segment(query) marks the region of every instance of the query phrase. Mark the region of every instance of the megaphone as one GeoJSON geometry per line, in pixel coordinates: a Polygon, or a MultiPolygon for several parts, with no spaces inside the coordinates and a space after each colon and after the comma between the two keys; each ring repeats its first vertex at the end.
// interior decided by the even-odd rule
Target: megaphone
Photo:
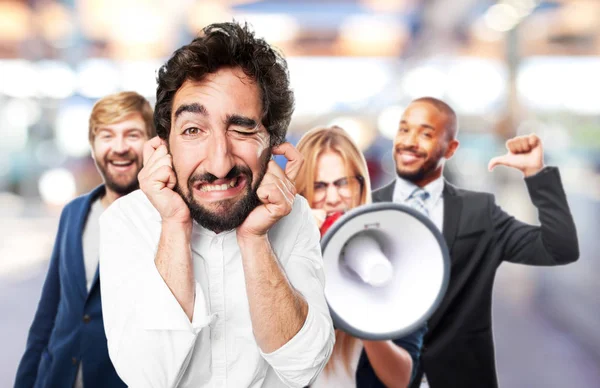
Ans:
{"type": "Polygon", "coordinates": [[[450,272],[450,257],[443,235],[431,220],[419,212],[407,206],[394,203],[376,203],[357,207],[343,214],[325,231],[321,240],[321,246],[326,277],[325,295],[335,327],[355,337],[367,340],[386,340],[400,338],[413,332],[426,322],[439,305],[447,289],[450,272]]]}

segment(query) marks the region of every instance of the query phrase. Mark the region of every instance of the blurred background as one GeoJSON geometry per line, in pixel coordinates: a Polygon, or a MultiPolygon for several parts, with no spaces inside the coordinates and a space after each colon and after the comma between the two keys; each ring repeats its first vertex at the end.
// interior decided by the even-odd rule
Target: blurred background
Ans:
{"type": "Polygon", "coordinates": [[[444,99],[457,111],[460,121],[460,148],[445,170],[446,178],[460,187],[495,192],[498,204],[521,220],[537,224],[537,214],[529,199],[521,173],[502,168],[487,172],[488,159],[505,152],[504,141],[515,135],[537,133],[544,142],[546,164],[559,166],[579,233],[581,254],[579,262],[565,267],[536,268],[507,264],[501,265],[495,286],[493,314],[499,376],[501,387],[600,387],[600,257],[600,0],[308,0],[266,1],[128,0],[0,0],[0,334],[0,387],[11,386],[40,293],[63,204],[102,183],[89,153],[87,123],[92,106],[102,96],[122,90],[136,90],[154,103],[156,69],[180,46],[187,43],[207,24],[234,19],[251,23],[258,35],[280,48],[287,57],[297,103],[288,138],[294,144],[305,131],[317,125],[339,124],[353,136],[367,157],[374,189],[393,179],[392,142],[403,109],[413,97],[432,96],[444,99]]]}

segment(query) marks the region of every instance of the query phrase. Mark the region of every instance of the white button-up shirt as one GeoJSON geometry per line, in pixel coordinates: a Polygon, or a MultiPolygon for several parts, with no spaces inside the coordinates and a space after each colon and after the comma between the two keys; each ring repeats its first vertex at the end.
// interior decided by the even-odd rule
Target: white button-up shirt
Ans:
{"type": "Polygon", "coordinates": [[[191,323],[160,275],[154,263],[161,231],[161,217],[143,193],[139,190],[117,200],[105,211],[100,220],[100,275],[104,324],[110,357],[119,376],[130,387],[301,387],[308,385],[320,372],[329,358],[335,340],[332,322],[324,296],[324,276],[318,230],[305,199],[297,195],[290,214],[279,221],[269,232],[269,241],[290,282],[304,297],[308,304],[308,314],[302,329],[282,347],[268,354],[262,353],[253,335],[241,255],[234,230],[216,234],[194,223],[191,244],[195,281],[195,304],[191,323]]]}
{"type": "MultiPolygon", "coordinates": [[[[426,185],[423,189],[431,195],[424,203],[428,211],[430,220],[435,224],[440,231],[443,231],[444,206],[443,195],[444,183],[444,179],[442,176],[426,185]]],[[[418,186],[407,180],[397,177],[394,189],[393,198],[393,202],[405,205],[408,205],[408,199],[410,196],[418,186]]]]}

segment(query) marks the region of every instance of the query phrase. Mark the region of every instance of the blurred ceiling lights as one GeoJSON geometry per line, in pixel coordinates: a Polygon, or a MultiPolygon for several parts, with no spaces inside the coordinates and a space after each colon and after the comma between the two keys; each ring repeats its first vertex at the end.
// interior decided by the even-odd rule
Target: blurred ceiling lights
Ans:
{"type": "Polygon", "coordinates": [[[58,2],[47,1],[40,4],[34,15],[37,21],[41,35],[45,39],[50,42],[54,42],[56,46],[66,46],[66,43],[70,36],[75,32],[74,17],[71,11],[67,9],[64,5],[58,2]]]}
{"type": "Polygon", "coordinates": [[[405,24],[398,22],[394,17],[379,15],[361,15],[359,16],[350,16],[343,21],[339,29],[338,46],[340,50],[344,55],[355,56],[385,56],[398,57],[403,51],[410,38],[410,32],[405,24]]]}
{"type": "Polygon", "coordinates": [[[525,60],[522,64],[517,79],[517,88],[525,106],[538,111],[560,111],[565,110],[584,115],[600,115],[600,74],[597,69],[600,68],[600,58],[580,58],[576,62],[569,58],[538,57],[525,60]]]}
{"type": "Polygon", "coordinates": [[[378,126],[378,129],[383,136],[389,139],[394,139],[398,130],[401,117],[406,107],[399,105],[394,105],[386,108],[379,114],[377,122],[378,126]]]}
{"type": "Polygon", "coordinates": [[[38,182],[38,188],[41,197],[44,202],[49,205],[62,206],[73,199],[76,194],[76,185],[74,176],[69,170],[62,168],[56,168],[44,172],[38,182]]]}
{"type": "Polygon", "coordinates": [[[29,38],[30,34],[32,33],[30,20],[32,12],[29,6],[25,2],[10,1],[0,2],[0,40],[7,42],[19,42],[29,38]]]}
{"type": "Polygon", "coordinates": [[[330,121],[326,126],[338,126],[345,130],[361,151],[365,151],[372,143],[375,139],[377,132],[371,129],[365,121],[357,117],[345,116],[341,116],[330,121]]]}
{"type": "Polygon", "coordinates": [[[360,0],[360,3],[364,5],[367,8],[376,12],[387,13],[396,13],[400,12],[405,11],[416,6],[420,2],[417,0],[360,0]]]}
{"type": "Polygon", "coordinates": [[[536,6],[536,0],[501,0],[496,4],[491,6],[484,15],[484,19],[488,27],[496,31],[505,32],[510,30],[515,27],[518,23],[532,12],[536,6]]]}
{"type": "Polygon", "coordinates": [[[297,36],[299,32],[299,26],[295,19],[290,15],[274,13],[235,13],[234,16],[235,20],[248,22],[257,35],[262,37],[268,42],[276,46],[280,45],[283,42],[288,42],[294,40],[297,36]]]}
{"type": "Polygon", "coordinates": [[[0,150],[10,153],[15,151],[19,151],[25,148],[29,137],[28,128],[37,122],[41,116],[41,110],[38,104],[30,99],[12,99],[4,103],[0,108],[0,137],[2,140],[0,143],[0,150]]]}
{"type": "Polygon", "coordinates": [[[444,71],[441,70],[440,67],[433,64],[423,63],[406,72],[403,78],[402,86],[404,91],[409,98],[412,99],[418,98],[424,96],[429,96],[437,98],[443,98],[446,88],[447,78],[444,71]]]}
{"type": "Polygon", "coordinates": [[[156,60],[140,61],[125,61],[119,64],[122,84],[120,85],[122,90],[128,90],[135,91],[148,98],[153,98],[156,93],[156,89],[157,85],[156,80],[157,71],[163,64],[163,62],[157,59],[156,60]]]}
{"type": "Polygon", "coordinates": [[[33,97],[37,95],[37,71],[36,67],[33,63],[23,59],[18,59],[14,60],[0,60],[0,92],[11,97],[33,97]]]}
{"type": "Polygon", "coordinates": [[[78,81],[78,90],[81,95],[91,98],[100,98],[104,96],[118,91],[120,82],[119,73],[114,61],[102,58],[92,58],[81,62],[78,67],[77,75],[78,81]]]}
{"type": "Polygon", "coordinates": [[[54,127],[56,141],[59,149],[65,154],[74,157],[83,157],[88,155],[90,151],[88,135],[88,126],[90,114],[92,110],[92,104],[84,103],[75,103],[66,101],[58,111],[54,127]]]}
{"type": "Polygon", "coordinates": [[[205,1],[197,1],[191,4],[190,5],[185,17],[187,25],[192,34],[196,35],[207,25],[218,22],[230,21],[232,17],[229,6],[228,6],[226,1],[207,0],[205,1]]]}
{"type": "Polygon", "coordinates": [[[72,95],[75,91],[77,80],[75,73],[65,62],[50,60],[44,60],[37,63],[38,69],[38,81],[39,95],[45,97],[60,99],[66,98],[72,95]]]}

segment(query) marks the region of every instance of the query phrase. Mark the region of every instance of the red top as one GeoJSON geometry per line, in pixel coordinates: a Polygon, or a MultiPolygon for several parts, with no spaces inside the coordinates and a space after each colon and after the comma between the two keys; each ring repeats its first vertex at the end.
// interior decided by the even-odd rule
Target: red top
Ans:
{"type": "Polygon", "coordinates": [[[320,229],[321,237],[322,238],[334,222],[344,214],[344,212],[335,212],[328,216],[323,223],[320,229]]]}

